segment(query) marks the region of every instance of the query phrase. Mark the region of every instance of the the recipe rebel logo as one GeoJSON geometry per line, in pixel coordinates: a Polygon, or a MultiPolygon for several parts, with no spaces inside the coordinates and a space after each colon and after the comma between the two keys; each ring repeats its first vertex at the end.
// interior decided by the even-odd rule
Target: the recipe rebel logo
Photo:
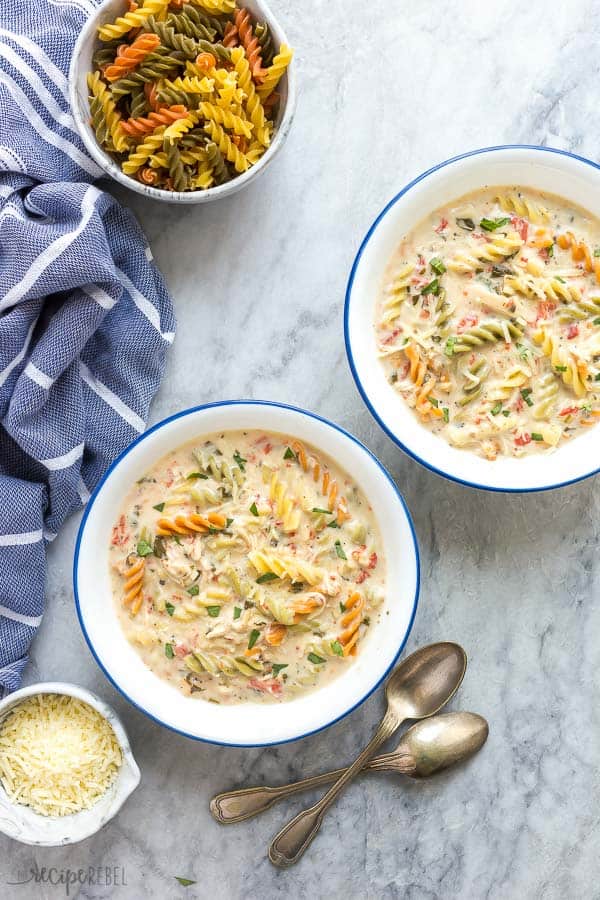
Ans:
{"type": "Polygon", "coordinates": [[[34,884],[43,884],[63,888],[67,897],[78,892],[82,886],[118,887],[127,885],[126,871],[124,867],[118,866],[104,866],[81,868],[77,869],[53,867],[38,867],[37,863],[26,872],[18,871],[15,878],[6,881],[6,885],[15,886],[34,884]]]}

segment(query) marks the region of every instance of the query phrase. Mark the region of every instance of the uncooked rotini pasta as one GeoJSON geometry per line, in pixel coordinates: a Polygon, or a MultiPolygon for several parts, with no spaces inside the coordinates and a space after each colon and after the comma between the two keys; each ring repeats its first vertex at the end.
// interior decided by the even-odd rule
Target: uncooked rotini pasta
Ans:
{"type": "Polygon", "coordinates": [[[600,224],[591,214],[556,196],[514,186],[484,188],[435,211],[403,239],[387,269],[377,305],[375,326],[379,356],[390,384],[414,411],[421,422],[450,443],[494,461],[499,455],[519,457],[537,452],[547,452],[578,435],[600,420],[600,224]]]}
{"type": "Polygon", "coordinates": [[[250,430],[216,434],[170,453],[132,487],[114,526],[110,550],[110,565],[116,607],[125,635],[151,670],[186,694],[220,703],[289,699],[344,673],[385,611],[385,567],[378,528],[370,505],[350,476],[316,450],[284,435],[250,430]]]}
{"type": "Polygon", "coordinates": [[[88,75],[90,114],[98,143],[119,165],[125,174],[153,187],[167,191],[198,191],[225,184],[258,163],[269,146],[279,113],[280,98],[276,88],[292,60],[292,50],[284,44],[277,53],[268,24],[255,21],[249,11],[232,0],[139,0],[137,7],[123,3],[123,12],[112,22],[104,22],[97,31],[100,44],[93,54],[94,71],[88,75]],[[177,120],[188,121],[189,127],[169,127],[177,120]]]}

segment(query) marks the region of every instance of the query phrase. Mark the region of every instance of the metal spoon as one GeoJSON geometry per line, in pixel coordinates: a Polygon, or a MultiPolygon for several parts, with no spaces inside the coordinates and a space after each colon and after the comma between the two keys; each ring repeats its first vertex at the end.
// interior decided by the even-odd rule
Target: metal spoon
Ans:
{"type": "Polygon", "coordinates": [[[325,814],[340,793],[360,771],[379,746],[395,733],[403,722],[409,719],[421,719],[434,715],[448,702],[461,684],[466,668],[467,661],[465,652],[459,645],[449,642],[442,642],[419,649],[400,664],[391,675],[386,684],[387,710],[374,736],[355,761],[316,804],[296,816],[274,839],[269,849],[269,857],[272,863],[281,867],[288,867],[298,861],[318,832],[325,814]]]}
{"type": "MultiPolygon", "coordinates": [[[[427,778],[467,759],[481,749],[488,736],[488,724],[484,718],[471,712],[453,712],[445,714],[440,714],[416,723],[405,732],[395,750],[369,760],[363,768],[362,772],[386,771],[409,776],[415,779],[427,778]]],[[[214,797],[210,804],[210,810],[215,819],[224,825],[244,821],[267,810],[280,800],[300,792],[335,781],[346,771],[342,768],[286,785],[274,787],[267,786],[253,787],[222,793],[214,797]]]]}

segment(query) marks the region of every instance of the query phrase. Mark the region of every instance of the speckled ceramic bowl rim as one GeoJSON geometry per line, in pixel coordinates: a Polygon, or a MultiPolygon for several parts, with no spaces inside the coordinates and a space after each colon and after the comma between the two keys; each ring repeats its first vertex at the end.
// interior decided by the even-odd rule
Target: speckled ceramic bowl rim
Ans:
{"type": "MultiPolygon", "coordinates": [[[[191,205],[204,203],[230,196],[248,185],[263,173],[281,149],[290,131],[296,108],[297,94],[295,61],[291,62],[284,76],[286,88],[285,100],[271,144],[258,162],[246,171],[225,184],[201,191],[185,192],[168,192],[146,185],[123,173],[115,161],[101,149],[87,120],[88,108],[78,93],[78,84],[85,66],[85,74],[91,67],[90,59],[84,54],[84,49],[101,21],[108,19],[107,12],[122,5],[122,0],[104,0],[83,26],[74,48],[69,71],[69,98],[72,114],[79,134],[89,154],[106,174],[125,187],[147,197],[169,203],[191,205]]],[[[277,45],[288,44],[286,36],[278,21],[264,0],[250,0],[246,4],[250,11],[259,10],[261,19],[265,20],[271,29],[277,45]]]]}
{"type": "MultiPolygon", "coordinates": [[[[346,352],[350,368],[359,392],[371,414],[392,441],[407,454],[427,469],[461,485],[487,491],[506,493],[527,493],[549,491],[576,483],[599,473],[600,467],[595,462],[596,454],[585,467],[585,471],[568,478],[560,476],[560,466],[555,462],[551,465],[543,464],[543,470],[549,469],[538,485],[517,485],[509,483],[494,484],[469,476],[469,461],[478,458],[464,450],[464,463],[459,474],[450,470],[440,461],[443,457],[443,448],[436,454],[425,455],[416,441],[406,440],[401,429],[390,424],[390,416],[382,412],[379,401],[374,398],[363,382],[361,371],[364,367],[364,360],[360,359],[353,346],[351,320],[353,313],[353,292],[362,261],[378,229],[387,225],[387,217],[409,192],[433,175],[446,169],[450,172],[455,166],[459,172],[461,163],[487,154],[492,158],[505,152],[526,153],[540,153],[540,158],[553,156],[570,160],[596,174],[600,171],[600,165],[582,156],[557,148],[535,145],[507,144],[476,149],[445,160],[423,172],[411,181],[389,201],[376,218],[368,230],[359,248],[351,269],[346,291],[344,314],[344,331],[346,352]]],[[[549,459],[560,461],[560,448],[554,456],[542,458],[542,464],[549,459]]],[[[590,178],[590,191],[595,188],[590,178]]],[[[584,440],[583,436],[576,439],[580,442],[584,440]]],[[[593,429],[600,438],[600,431],[593,429]]]]}
{"type": "MultiPolygon", "coordinates": [[[[81,828],[76,837],[40,840],[12,833],[6,828],[1,809],[0,812],[0,831],[21,843],[38,846],[60,846],[79,842],[95,834],[117,814],[140,781],[140,771],[132,752],[126,732],[116,712],[104,701],[94,693],[85,688],[71,683],[59,682],[42,682],[27,686],[9,694],[0,701],[0,723],[11,709],[30,697],[42,694],[55,694],[74,697],[94,708],[112,727],[122,752],[123,762],[115,781],[107,793],[113,792],[113,800],[104,819],[101,815],[94,817],[94,812],[101,812],[101,807],[97,805],[83,812],[90,821],[88,825],[81,828]]],[[[43,817],[28,808],[11,802],[0,785],[1,801],[18,813],[25,811],[28,817],[34,817],[47,829],[55,829],[58,835],[64,833],[65,826],[71,824],[81,813],[64,817],[43,817]]],[[[98,805],[102,802],[103,798],[99,798],[98,805]]]]}
{"type": "MultiPolygon", "coordinates": [[[[225,746],[240,747],[257,747],[278,745],[301,739],[329,727],[349,715],[375,692],[396,664],[405,646],[412,629],[418,605],[420,586],[420,564],[418,542],[411,516],[401,492],[386,469],[369,448],[342,427],[315,413],[281,402],[248,399],[218,401],[183,410],[157,423],[132,443],[113,463],[96,488],[87,506],[80,527],[76,544],[73,569],[75,603],[80,625],[90,650],[97,663],[114,687],[133,705],[155,722],[193,740],[225,746]],[[83,613],[80,579],[80,561],[87,538],[86,527],[106,484],[122,461],[143,444],[152,441],[157,432],[182,420],[220,408],[244,409],[250,407],[260,412],[261,408],[285,411],[285,414],[312,420],[325,430],[335,432],[350,444],[359,459],[365,458],[365,469],[372,466],[390,494],[390,506],[396,505],[407,531],[405,569],[413,587],[407,600],[408,606],[406,624],[386,662],[382,672],[369,683],[362,686],[356,700],[340,703],[334,714],[316,726],[304,725],[301,721],[290,726],[287,734],[266,740],[242,738],[243,728],[238,727],[239,739],[221,738],[188,730],[169,721],[169,717],[149,709],[148,692],[152,687],[151,679],[145,687],[143,699],[134,699],[132,687],[119,681],[110,670],[112,663],[103,660],[88,626],[94,624],[88,613],[83,613]]],[[[286,710],[290,710],[292,703],[268,706],[274,716],[286,718],[286,710]]],[[[318,691],[307,695],[307,699],[320,696],[318,691]]],[[[270,427],[264,425],[258,417],[256,427],[270,427]]],[[[334,684],[341,685],[344,679],[342,675],[334,684]]],[[[195,435],[204,433],[201,427],[195,435]]],[[[385,524],[379,520],[382,532],[385,524]]],[[[130,683],[135,686],[135,679],[130,678],[130,683]]],[[[240,707],[227,707],[231,710],[240,707]]]]}

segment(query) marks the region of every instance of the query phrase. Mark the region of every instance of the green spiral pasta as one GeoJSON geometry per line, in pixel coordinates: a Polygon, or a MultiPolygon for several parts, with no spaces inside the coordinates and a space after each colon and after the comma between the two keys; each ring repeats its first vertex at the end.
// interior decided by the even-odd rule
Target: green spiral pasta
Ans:
{"type": "Polygon", "coordinates": [[[158,21],[153,17],[149,17],[146,23],[145,30],[155,34],[161,39],[161,45],[167,48],[180,51],[188,59],[192,59],[196,57],[200,51],[198,42],[192,38],[175,31],[174,27],[170,26],[165,22],[158,21]]]}
{"type": "Polygon", "coordinates": [[[207,40],[212,42],[217,34],[216,30],[212,28],[203,21],[197,9],[188,4],[179,14],[172,13],[167,17],[166,24],[175,29],[175,31],[190,38],[207,40]]]}
{"type": "Polygon", "coordinates": [[[167,138],[164,141],[163,147],[167,157],[167,165],[174,189],[177,191],[183,191],[187,188],[188,181],[179,150],[175,141],[167,138]]]}
{"type": "Polygon", "coordinates": [[[229,180],[230,177],[226,162],[218,147],[214,142],[210,141],[206,145],[207,158],[212,168],[214,180],[216,184],[222,184],[229,180]]]}
{"type": "Polygon", "coordinates": [[[129,116],[132,118],[137,118],[141,116],[145,116],[150,110],[147,100],[144,88],[141,85],[131,91],[129,102],[129,116]]]}
{"type": "Polygon", "coordinates": [[[537,401],[532,409],[533,417],[537,420],[543,420],[549,418],[552,413],[559,391],[559,382],[557,377],[552,373],[547,373],[540,378],[535,385],[534,396],[537,401]]]}
{"type": "Polygon", "coordinates": [[[449,340],[448,348],[449,354],[467,352],[483,344],[503,340],[509,343],[512,339],[521,337],[523,333],[523,326],[516,322],[508,320],[489,320],[473,327],[449,340]]]}
{"type": "Polygon", "coordinates": [[[275,54],[275,50],[272,36],[269,27],[266,23],[258,23],[255,27],[254,32],[261,48],[261,54],[264,66],[271,66],[275,54]]]}
{"type": "Polygon", "coordinates": [[[463,396],[459,401],[459,406],[464,406],[468,404],[478,397],[482,393],[483,384],[489,373],[489,366],[484,356],[477,356],[471,365],[468,366],[463,372],[465,379],[463,386],[463,396]]]}
{"type": "Polygon", "coordinates": [[[558,312],[557,317],[560,322],[566,322],[572,320],[582,320],[594,316],[600,315],[600,297],[589,297],[579,299],[562,308],[558,312]]]}

